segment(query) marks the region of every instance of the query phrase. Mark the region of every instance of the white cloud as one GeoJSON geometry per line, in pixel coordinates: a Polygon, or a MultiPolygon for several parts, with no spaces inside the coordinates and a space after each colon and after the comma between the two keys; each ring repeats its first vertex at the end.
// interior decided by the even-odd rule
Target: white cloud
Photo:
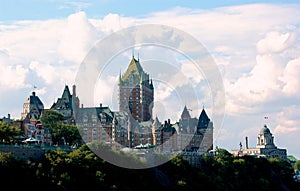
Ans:
{"type": "Polygon", "coordinates": [[[114,101],[118,99],[118,89],[117,91],[118,86],[118,82],[119,76],[106,75],[105,78],[98,79],[98,80],[95,85],[94,92],[94,102],[97,106],[101,103],[104,105],[108,105],[112,106],[110,108],[114,110],[118,110],[119,109],[114,102],[114,101]]]}
{"type": "Polygon", "coordinates": [[[297,133],[300,135],[300,123],[298,120],[298,114],[300,113],[300,109],[299,106],[295,105],[292,105],[288,107],[284,107],[281,112],[278,113],[276,117],[276,124],[277,124],[273,133],[278,135],[280,134],[297,133]]]}
{"type": "Polygon", "coordinates": [[[3,88],[23,88],[27,86],[25,82],[25,79],[28,72],[28,69],[24,68],[21,64],[19,64],[17,60],[12,59],[7,51],[0,51],[0,66],[2,69],[0,72],[0,86],[3,88]],[[15,61],[16,63],[13,62],[15,61]]]}
{"type": "Polygon", "coordinates": [[[67,20],[63,28],[60,40],[58,47],[58,51],[64,59],[75,62],[76,63],[80,63],[84,58],[88,52],[99,38],[98,34],[93,25],[89,21],[84,12],[78,12],[78,13],[70,15],[67,20]]]}
{"type": "Polygon", "coordinates": [[[257,48],[258,52],[262,54],[275,52],[274,53],[283,51],[284,50],[290,46],[295,40],[296,38],[295,33],[286,33],[282,34],[276,31],[271,31],[273,32],[269,32],[264,39],[260,40],[257,44],[257,48]]]}
{"type": "Polygon", "coordinates": [[[187,61],[183,61],[183,62],[181,66],[181,71],[184,76],[189,80],[190,80],[191,83],[196,84],[200,83],[204,78],[202,75],[201,71],[199,71],[199,69],[194,63],[187,61]]]}
{"type": "Polygon", "coordinates": [[[285,84],[283,88],[283,92],[288,95],[300,96],[300,78],[299,80],[300,72],[300,57],[296,59],[289,61],[283,72],[282,78],[280,78],[285,84]]]}
{"type": "Polygon", "coordinates": [[[112,33],[127,27],[132,26],[135,24],[136,20],[135,18],[125,17],[123,17],[117,14],[113,14],[111,13],[107,15],[101,20],[99,19],[92,19],[88,20],[97,28],[95,29],[100,29],[102,33],[108,34],[112,33]]]}
{"type": "MultiPolygon", "coordinates": [[[[286,5],[252,4],[240,6],[226,7],[208,10],[177,8],[147,15],[143,18],[125,17],[115,14],[109,14],[102,19],[89,19],[84,12],[77,12],[64,19],[57,19],[42,21],[20,21],[7,24],[0,24],[0,66],[5,69],[0,72],[1,93],[5,90],[8,94],[12,88],[29,92],[32,85],[30,80],[39,82],[39,94],[45,103],[49,103],[58,97],[51,96],[61,95],[64,83],[73,83],[79,65],[92,46],[107,35],[120,29],[138,24],[165,24],[182,30],[194,36],[196,40],[202,43],[212,55],[220,69],[224,81],[226,94],[226,113],[231,121],[225,120],[223,124],[226,128],[220,131],[226,134],[219,133],[218,142],[224,145],[233,145],[232,139],[241,132],[242,136],[252,132],[243,130],[248,128],[255,131],[252,125],[256,118],[261,118],[262,113],[270,113],[270,115],[278,115],[278,119],[274,124],[274,134],[285,133],[286,141],[295,134],[299,133],[299,119],[291,117],[298,112],[300,87],[299,80],[300,63],[299,59],[300,47],[299,43],[300,5],[286,5]],[[247,117],[251,116],[252,121],[240,120],[242,115],[247,117]]],[[[155,90],[156,100],[162,100],[167,114],[173,109],[170,118],[175,119],[182,111],[181,104],[178,104],[178,99],[172,99],[171,87],[158,86],[155,90]]],[[[101,102],[105,105],[111,105],[112,96],[117,96],[116,91],[111,91],[111,87],[115,87],[115,73],[103,80],[95,91],[95,103],[101,102]]],[[[192,65],[184,62],[184,66],[178,68],[186,78],[196,83],[202,82],[202,78],[192,65]]],[[[181,76],[180,80],[174,78],[165,80],[174,86],[179,87],[187,82],[181,76]]],[[[196,90],[203,93],[199,99],[206,101],[210,99],[209,88],[200,88],[196,90]]],[[[174,59],[170,54],[161,55],[158,52],[152,55],[159,57],[161,61],[169,58],[173,63],[174,59]]],[[[21,106],[26,97],[19,97],[20,100],[14,108],[15,109],[21,106]]],[[[194,103],[185,103],[196,111],[194,103]]],[[[160,68],[162,72],[170,72],[160,68]]],[[[5,97],[0,94],[1,99],[5,97]]]]}
{"type": "MultiPolygon", "coordinates": [[[[277,62],[273,56],[269,55],[258,55],[256,58],[257,62],[256,64],[249,73],[241,75],[236,81],[232,83],[225,81],[225,87],[229,101],[228,103],[234,105],[227,105],[228,112],[236,112],[234,111],[244,112],[243,107],[251,107],[252,109],[252,104],[256,104],[271,101],[278,98],[277,97],[281,88],[278,77],[282,74],[282,69],[281,64],[277,62]],[[236,107],[238,108],[232,108],[232,106],[236,107]],[[242,109],[241,111],[238,110],[242,109]]],[[[255,108],[253,108],[252,112],[256,112],[255,108]]]]}

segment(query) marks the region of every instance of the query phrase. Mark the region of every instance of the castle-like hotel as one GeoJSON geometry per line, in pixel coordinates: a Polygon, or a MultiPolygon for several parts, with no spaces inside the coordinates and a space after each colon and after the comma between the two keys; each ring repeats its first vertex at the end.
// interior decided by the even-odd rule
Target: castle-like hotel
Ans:
{"type": "MultiPolygon", "coordinates": [[[[201,154],[209,152],[213,149],[213,123],[208,116],[204,108],[202,110],[198,118],[192,117],[185,105],[178,121],[172,123],[169,119],[161,123],[157,117],[152,118],[152,113],[154,97],[154,85],[148,74],[144,71],[139,61],[133,55],[129,65],[124,75],[120,74],[118,83],[119,87],[119,111],[113,111],[108,107],[101,104],[95,107],[83,107],[78,96],[76,94],[76,85],[72,86],[72,95],[69,88],[66,84],[62,95],[49,109],[59,112],[64,116],[66,124],[73,124],[77,126],[84,142],[99,141],[118,148],[153,148],[159,152],[172,152],[183,151],[186,153],[196,153],[201,154]]],[[[20,117],[23,121],[25,134],[28,138],[33,136],[44,143],[51,143],[51,134],[42,125],[39,121],[40,117],[45,109],[43,104],[34,91],[28,98],[23,105],[23,110],[20,117]],[[38,136],[31,132],[39,132],[38,136]],[[32,125],[32,121],[37,122],[32,125]]],[[[286,150],[277,148],[273,142],[273,137],[266,125],[259,135],[257,148],[250,149],[246,142],[246,148],[232,151],[233,155],[240,155],[255,154],[286,158],[286,150]]]]}
{"type": "MultiPolygon", "coordinates": [[[[65,86],[62,95],[49,109],[61,113],[65,118],[65,123],[77,125],[84,142],[99,141],[121,148],[127,147],[130,148],[155,148],[160,151],[168,151],[172,152],[179,151],[190,151],[207,152],[213,149],[213,124],[203,109],[198,118],[192,118],[186,106],[184,107],[180,118],[177,122],[171,123],[170,119],[166,119],[164,122],[160,122],[156,116],[153,120],[152,115],[154,96],[154,85],[148,74],[144,71],[139,61],[132,56],[130,63],[125,73],[119,75],[119,111],[113,111],[108,107],[101,104],[95,107],[83,107],[76,93],[76,85],[72,86],[72,94],[67,84],[65,86]]],[[[44,110],[44,105],[34,91],[28,98],[23,105],[23,110],[21,114],[21,118],[25,123],[25,128],[28,137],[34,124],[29,121],[38,121],[44,110]]],[[[41,141],[47,143],[51,142],[51,136],[48,131],[43,130],[44,137],[40,137],[41,141]]]]}

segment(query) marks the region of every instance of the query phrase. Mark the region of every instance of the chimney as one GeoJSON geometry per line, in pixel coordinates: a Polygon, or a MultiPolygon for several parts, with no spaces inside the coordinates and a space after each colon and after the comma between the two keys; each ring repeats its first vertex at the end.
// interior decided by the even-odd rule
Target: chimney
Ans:
{"type": "Polygon", "coordinates": [[[168,119],[168,123],[170,126],[170,119],[168,119]]]}
{"type": "Polygon", "coordinates": [[[34,96],[35,98],[36,94],[33,90],[32,95],[33,96],[34,96]]]}
{"type": "Polygon", "coordinates": [[[102,108],[102,103],[100,103],[100,108],[102,108]]]}
{"type": "Polygon", "coordinates": [[[10,114],[8,114],[8,119],[10,119],[10,114]]]}
{"type": "Polygon", "coordinates": [[[81,108],[83,108],[83,104],[81,104],[81,108]]]}
{"type": "Polygon", "coordinates": [[[246,141],[246,149],[248,149],[248,137],[247,136],[245,137],[246,141]]]}

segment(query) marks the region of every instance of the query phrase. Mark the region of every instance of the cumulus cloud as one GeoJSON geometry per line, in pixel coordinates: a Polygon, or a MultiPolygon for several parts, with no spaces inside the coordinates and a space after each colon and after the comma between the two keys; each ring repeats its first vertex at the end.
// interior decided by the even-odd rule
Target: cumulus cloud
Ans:
{"type": "MultiPolygon", "coordinates": [[[[108,14],[102,19],[89,19],[84,12],[77,12],[66,18],[41,21],[18,21],[7,24],[0,24],[0,67],[7,69],[0,72],[0,86],[8,93],[13,89],[31,91],[32,81],[39,82],[39,94],[44,102],[49,103],[60,96],[65,82],[71,85],[74,81],[78,66],[95,43],[113,32],[126,27],[138,24],[165,24],[177,28],[194,36],[196,40],[202,43],[215,60],[220,69],[224,82],[226,94],[226,114],[231,121],[224,121],[224,126],[230,126],[230,130],[224,129],[218,135],[218,139],[224,146],[232,144],[232,140],[241,130],[245,136],[250,131],[242,131],[242,129],[251,129],[254,133],[256,128],[260,129],[259,123],[256,127],[251,126],[256,118],[261,118],[262,113],[268,112],[278,117],[274,131],[275,135],[285,132],[287,136],[299,136],[299,120],[293,117],[299,107],[299,76],[300,66],[299,55],[300,51],[299,40],[300,8],[299,4],[291,5],[250,4],[241,6],[223,7],[209,10],[178,8],[149,14],[138,18],[121,16],[117,14],[108,14]],[[251,116],[251,121],[241,120],[241,116],[245,118],[251,116]]],[[[211,95],[209,88],[201,88],[204,77],[200,75],[190,63],[180,60],[179,64],[176,69],[183,74],[185,78],[167,78],[165,81],[177,87],[182,87],[189,80],[196,85],[196,91],[201,92],[199,99],[209,102],[211,95]]],[[[176,96],[172,96],[172,87],[162,85],[155,89],[156,96],[172,109],[172,118],[177,119],[182,111],[181,107],[176,96]]],[[[98,84],[95,94],[95,103],[111,103],[111,94],[117,97],[115,90],[110,91],[111,87],[115,86],[116,74],[112,74],[98,84]]],[[[149,56],[156,57],[161,61],[168,60],[173,63],[179,61],[167,54],[163,55],[161,51],[159,50],[150,55],[140,52],[145,60],[152,60],[149,56]]],[[[17,104],[14,108],[20,107],[25,99],[26,94],[17,104]]],[[[143,67],[148,73],[152,74],[151,67],[143,67]]],[[[196,102],[186,103],[192,109],[196,102]]],[[[160,67],[161,74],[170,72],[160,67]]],[[[181,44],[185,49],[189,48],[188,44],[181,44]]],[[[168,38],[171,33],[166,33],[164,38],[168,38]]],[[[1,94],[1,99],[7,99],[1,94]]],[[[210,112],[213,108],[207,108],[210,112]]],[[[170,113],[167,109],[164,113],[170,113]]],[[[130,62],[124,61],[125,65],[130,62]]],[[[14,95],[20,92],[13,92],[14,95]]]]}
{"type": "Polygon", "coordinates": [[[292,105],[288,107],[284,107],[281,112],[278,113],[276,117],[276,124],[277,124],[275,128],[274,133],[278,135],[281,134],[287,134],[292,132],[297,133],[295,132],[300,133],[300,123],[298,120],[298,114],[300,113],[300,109],[298,105],[292,105]]]}
{"type": "Polygon", "coordinates": [[[260,54],[281,52],[282,51],[289,47],[294,41],[296,38],[296,37],[295,33],[286,33],[282,34],[276,31],[271,31],[273,32],[269,32],[264,39],[260,40],[257,44],[257,49],[260,54]]]}
{"type": "Polygon", "coordinates": [[[21,64],[17,63],[20,61],[15,60],[8,55],[10,54],[6,51],[0,51],[0,66],[2,69],[0,72],[0,86],[3,88],[23,88],[27,86],[25,82],[25,79],[28,72],[28,69],[24,68],[21,64]]]}
{"type": "Polygon", "coordinates": [[[84,58],[88,52],[99,38],[99,35],[93,25],[89,21],[84,12],[79,12],[69,16],[66,21],[66,25],[63,29],[61,36],[60,41],[58,48],[58,52],[61,54],[64,59],[75,62],[76,63],[80,63],[84,58]]]}
{"type": "Polygon", "coordinates": [[[300,97],[300,78],[299,80],[300,72],[300,56],[299,58],[289,61],[286,66],[283,72],[282,78],[281,79],[284,83],[283,92],[288,95],[290,96],[291,95],[300,97]]]}

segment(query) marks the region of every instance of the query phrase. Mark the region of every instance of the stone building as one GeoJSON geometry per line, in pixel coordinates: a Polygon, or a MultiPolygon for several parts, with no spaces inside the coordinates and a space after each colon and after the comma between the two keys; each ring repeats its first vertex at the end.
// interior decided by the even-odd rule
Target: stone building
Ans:
{"type": "Polygon", "coordinates": [[[21,128],[24,134],[25,139],[26,138],[35,138],[40,143],[46,144],[50,144],[51,142],[51,135],[49,129],[44,127],[40,120],[42,113],[45,109],[43,104],[39,97],[36,94],[36,92],[32,92],[32,96],[31,94],[25,101],[23,105],[23,107],[21,115],[21,128]]]}
{"type": "Polygon", "coordinates": [[[281,158],[285,160],[287,159],[287,150],[278,148],[277,147],[274,142],[274,137],[270,131],[270,130],[265,123],[265,125],[260,131],[257,138],[257,143],[255,148],[249,148],[248,143],[248,137],[245,138],[245,145],[244,149],[241,142],[240,145],[240,149],[236,150],[232,150],[232,154],[235,156],[252,155],[257,157],[276,158],[281,158]]]}
{"type": "Polygon", "coordinates": [[[28,119],[32,119],[36,120],[40,119],[41,114],[44,109],[44,106],[42,102],[38,96],[37,97],[36,92],[32,92],[32,96],[31,94],[25,101],[23,105],[23,107],[21,115],[21,120],[28,119]]]}
{"type": "Polygon", "coordinates": [[[198,119],[196,118],[192,118],[189,113],[186,107],[187,106],[185,106],[181,116],[181,119],[179,121],[179,131],[177,137],[178,135],[178,146],[180,150],[183,150],[188,152],[192,151],[203,152],[208,152],[208,151],[213,149],[213,124],[209,117],[208,116],[204,108],[202,110],[198,119]]]}
{"type": "Polygon", "coordinates": [[[31,120],[30,122],[26,123],[24,123],[24,134],[25,138],[33,138],[39,142],[39,143],[46,144],[51,144],[52,140],[51,139],[51,135],[49,129],[44,127],[42,123],[38,120],[31,120]]]}
{"type": "Polygon", "coordinates": [[[57,99],[57,101],[53,103],[53,104],[50,108],[50,110],[54,110],[62,114],[64,117],[65,118],[64,123],[69,124],[75,124],[74,115],[77,115],[73,112],[76,112],[79,107],[79,99],[76,95],[76,87],[77,86],[73,85],[72,90],[72,95],[70,92],[68,85],[67,86],[66,84],[61,97],[57,99]]]}
{"type": "Polygon", "coordinates": [[[112,131],[113,117],[114,119],[113,113],[109,108],[109,107],[102,106],[100,103],[99,107],[86,107],[84,108],[83,106],[77,109],[75,117],[76,125],[78,128],[84,142],[101,141],[99,142],[110,143],[112,142],[112,131]]]}
{"type": "Polygon", "coordinates": [[[169,119],[163,124],[160,123],[157,118],[154,121],[152,126],[153,140],[153,144],[157,146],[163,145],[159,147],[159,151],[164,151],[175,152],[179,151],[190,152],[196,152],[203,153],[208,152],[213,149],[213,124],[207,115],[204,109],[204,107],[198,119],[191,117],[186,106],[185,106],[181,115],[179,122],[171,123],[169,119]]]}
{"type": "Polygon", "coordinates": [[[2,119],[1,117],[0,120],[1,122],[5,122],[10,125],[12,124],[12,120],[10,114],[8,114],[6,118],[5,115],[2,119]]]}
{"type": "Polygon", "coordinates": [[[154,89],[153,85],[152,80],[149,79],[149,74],[145,73],[141,65],[140,64],[139,60],[140,59],[136,60],[133,55],[131,61],[126,71],[122,76],[120,73],[119,80],[119,110],[123,112],[128,112],[136,120],[140,122],[152,120],[152,114],[154,95],[154,89]]]}
{"type": "Polygon", "coordinates": [[[154,87],[152,81],[149,77],[149,74],[145,73],[139,61],[133,56],[125,73],[119,76],[119,111],[111,111],[109,107],[103,107],[101,103],[99,107],[92,107],[86,108],[82,106],[78,108],[79,100],[76,96],[75,86],[73,86],[73,95],[71,95],[66,85],[62,97],[50,108],[59,111],[66,116],[73,116],[83,138],[84,142],[99,141],[104,142],[118,148],[151,148],[155,147],[154,150],[161,152],[177,152],[179,151],[204,153],[212,149],[213,145],[213,124],[203,108],[199,118],[191,117],[186,105],[178,122],[173,123],[168,119],[163,123],[159,122],[158,118],[152,119],[152,114],[154,95],[154,87]],[[74,107],[74,98],[76,101],[76,107],[74,107]]]}

